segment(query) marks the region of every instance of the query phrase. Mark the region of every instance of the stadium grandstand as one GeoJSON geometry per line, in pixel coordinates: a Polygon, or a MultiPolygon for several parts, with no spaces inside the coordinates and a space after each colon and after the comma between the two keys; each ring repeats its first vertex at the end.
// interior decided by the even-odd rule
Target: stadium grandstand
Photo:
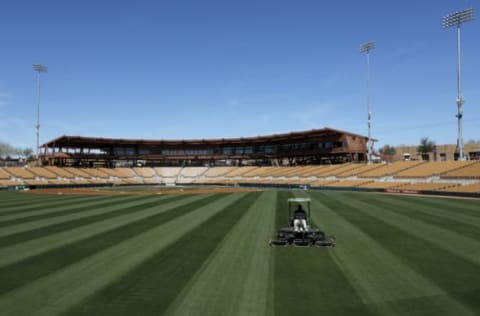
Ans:
{"type": "Polygon", "coordinates": [[[256,137],[191,140],[137,140],[64,136],[57,138],[42,145],[41,161],[43,166],[7,167],[0,168],[0,189],[145,185],[223,185],[344,190],[358,190],[380,192],[421,193],[480,196],[480,160],[452,161],[401,160],[392,162],[367,163],[367,137],[330,128],[305,131],[256,137]]]}
{"type": "Polygon", "coordinates": [[[454,193],[466,193],[480,196],[480,161],[427,162],[415,161],[400,161],[388,164],[384,163],[370,164],[350,162],[336,165],[282,166],[261,167],[257,166],[201,167],[194,166],[172,167],[133,167],[107,168],[83,167],[79,168],[51,166],[41,167],[0,167],[0,188],[29,188],[72,187],[127,185],[213,185],[267,186],[293,188],[341,189],[398,192],[408,193],[435,192],[439,194],[454,193]]]}
{"type": "Polygon", "coordinates": [[[236,166],[249,165],[266,166],[324,164],[332,164],[365,161],[367,150],[366,145],[367,137],[344,131],[327,128],[304,131],[253,137],[186,140],[140,140],[82,137],[78,136],[61,136],[42,145],[40,157],[42,164],[50,166],[89,167],[110,167],[127,166],[132,167],[147,166],[151,167],[172,166],[236,166]]]}

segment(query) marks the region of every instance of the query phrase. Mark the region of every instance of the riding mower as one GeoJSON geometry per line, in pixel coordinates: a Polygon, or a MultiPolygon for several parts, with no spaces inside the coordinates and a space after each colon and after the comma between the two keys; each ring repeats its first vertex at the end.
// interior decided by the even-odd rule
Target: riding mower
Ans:
{"type": "Polygon", "coordinates": [[[326,236],[325,233],[316,228],[310,226],[310,211],[311,213],[310,204],[311,200],[306,198],[288,198],[289,222],[289,227],[280,228],[276,234],[276,239],[269,241],[269,245],[276,247],[281,246],[285,247],[290,245],[301,247],[312,246],[335,247],[336,241],[334,236],[326,236]]]}

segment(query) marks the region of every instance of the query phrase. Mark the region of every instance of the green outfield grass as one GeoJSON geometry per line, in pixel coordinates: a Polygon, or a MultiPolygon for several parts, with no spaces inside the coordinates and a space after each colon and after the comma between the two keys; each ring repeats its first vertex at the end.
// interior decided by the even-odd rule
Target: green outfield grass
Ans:
{"type": "Polygon", "coordinates": [[[0,315],[336,315],[480,315],[480,200],[466,200],[332,191],[268,190],[263,192],[194,195],[116,196],[94,196],[38,195],[0,190],[0,315]],[[312,199],[312,220],[315,226],[337,237],[337,248],[269,248],[268,242],[278,228],[287,224],[287,202],[288,197],[308,197],[312,199]]]}

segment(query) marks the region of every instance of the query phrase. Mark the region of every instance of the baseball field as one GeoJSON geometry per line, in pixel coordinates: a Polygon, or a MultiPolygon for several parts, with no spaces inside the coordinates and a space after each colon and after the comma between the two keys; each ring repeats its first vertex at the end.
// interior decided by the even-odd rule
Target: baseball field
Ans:
{"type": "Polygon", "coordinates": [[[480,315],[480,200],[451,199],[335,191],[273,190],[243,192],[234,190],[187,192],[149,190],[151,194],[131,194],[127,193],[97,194],[93,191],[76,194],[48,191],[41,194],[7,191],[0,191],[0,315],[323,315],[480,315]],[[272,248],[267,245],[277,229],[288,224],[287,199],[291,197],[308,197],[312,199],[312,224],[337,238],[336,248],[307,247],[272,248]]]}

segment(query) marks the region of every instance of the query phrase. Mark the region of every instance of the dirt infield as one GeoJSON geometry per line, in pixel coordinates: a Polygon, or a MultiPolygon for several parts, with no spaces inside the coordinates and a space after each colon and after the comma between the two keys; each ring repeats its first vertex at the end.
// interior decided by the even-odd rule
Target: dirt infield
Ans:
{"type": "Polygon", "coordinates": [[[199,189],[170,189],[148,190],[142,190],[138,191],[132,190],[110,190],[91,188],[77,188],[43,189],[39,189],[24,191],[30,194],[40,194],[63,195],[104,195],[108,196],[115,195],[161,195],[184,194],[207,194],[230,193],[262,191],[258,189],[247,188],[215,187],[217,188],[199,189]]]}

